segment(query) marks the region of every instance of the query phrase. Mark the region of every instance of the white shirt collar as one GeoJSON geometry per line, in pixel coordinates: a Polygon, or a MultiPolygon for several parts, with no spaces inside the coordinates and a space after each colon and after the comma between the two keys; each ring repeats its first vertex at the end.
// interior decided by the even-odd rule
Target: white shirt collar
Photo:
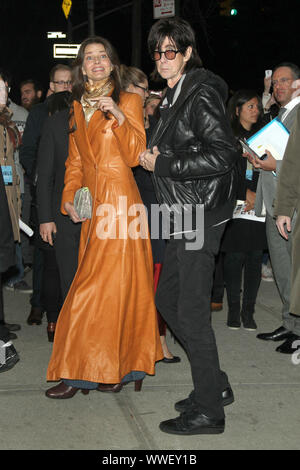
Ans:
{"type": "Polygon", "coordinates": [[[300,96],[297,96],[297,97],[293,99],[286,105],[285,106],[286,109],[291,110],[300,102],[300,96]]]}
{"type": "Polygon", "coordinates": [[[300,96],[297,96],[297,97],[293,99],[283,107],[286,109],[286,110],[284,114],[282,116],[282,120],[285,119],[292,109],[299,103],[300,103],[300,96]]]}

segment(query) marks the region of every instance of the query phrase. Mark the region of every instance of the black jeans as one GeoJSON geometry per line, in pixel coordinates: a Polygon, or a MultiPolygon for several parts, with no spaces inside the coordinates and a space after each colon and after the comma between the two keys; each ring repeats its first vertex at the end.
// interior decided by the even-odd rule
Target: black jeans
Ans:
{"type": "Polygon", "coordinates": [[[217,303],[221,303],[223,302],[224,292],[224,272],[223,274],[224,267],[223,269],[224,254],[221,252],[219,252],[216,258],[216,261],[213,281],[213,285],[211,297],[211,301],[217,303]]]}
{"type": "Polygon", "coordinates": [[[225,224],[216,227],[212,227],[205,230],[204,243],[203,248],[196,250],[186,250],[186,240],[179,240],[171,239],[167,244],[161,276],[156,295],[156,306],[186,351],[190,361],[194,390],[193,397],[198,411],[210,417],[220,419],[224,418],[224,412],[222,402],[222,391],[229,385],[226,374],[220,371],[219,361],[215,337],[211,324],[211,314],[210,305],[215,261],[215,257],[218,251],[225,224]]]}
{"type": "Polygon", "coordinates": [[[42,289],[43,277],[44,261],[43,250],[36,246],[34,246],[33,258],[32,275],[33,292],[32,296],[30,300],[32,307],[43,308],[42,301],[42,289]]]}
{"type": "Polygon", "coordinates": [[[229,306],[240,302],[240,293],[242,285],[242,280],[243,270],[244,268],[243,295],[242,308],[253,310],[253,314],[259,287],[261,280],[261,269],[263,250],[255,250],[257,251],[241,252],[231,252],[225,253],[224,260],[224,276],[229,306]]]}
{"type": "Polygon", "coordinates": [[[0,340],[5,342],[9,341],[9,331],[4,325],[5,321],[4,316],[4,311],[3,294],[2,277],[2,273],[0,273],[0,340]]]}
{"type": "Polygon", "coordinates": [[[4,323],[4,311],[3,294],[2,275],[2,273],[1,272],[0,275],[0,323],[4,323]]]}
{"type": "Polygon", "coordinates": [[[58,267],[54,248],[43,250],[44,263],[44,267],[42,279],[42,303],[46,311],[47,319],[48,322],[57,322],[58,317],[63,303],[61,289],[60,279],[58,267]]]}

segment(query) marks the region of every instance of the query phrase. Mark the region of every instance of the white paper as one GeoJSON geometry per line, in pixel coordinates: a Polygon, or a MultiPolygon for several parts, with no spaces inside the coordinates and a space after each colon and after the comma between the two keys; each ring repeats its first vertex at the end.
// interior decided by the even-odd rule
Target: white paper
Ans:
{"type": "Polygon", "coordinates": [[[266,150],[270,151],[273,157],[277,160],[282,160],[289,137],[289,131],[285,127],[279,120],[275,118],[275,119],[270,122],[259,131],[247,140],[247,142],[251,149],[255,152],[260,156],[264,154],[266,150]]]}
{"type": "Polygon", "coordinates": [[[30,237],[34,234],[33,230],[20,219],[19,220],[19,228],[24,232],[30,237]]]}
{"type": "Polygon", "coordinates": [[[265,217],[259,217],[255,215],[255,210],[245,211],[246,203],[245,201],[239,200],[238,201],[233,213],[233,219],[237,219],[237,218],[255,221],[258,222],[265,222],[265,217]]]}

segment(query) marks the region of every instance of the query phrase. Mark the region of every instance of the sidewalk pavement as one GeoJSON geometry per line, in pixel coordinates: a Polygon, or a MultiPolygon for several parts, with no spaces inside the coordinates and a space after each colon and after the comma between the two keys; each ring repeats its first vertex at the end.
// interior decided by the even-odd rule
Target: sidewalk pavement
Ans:
{"type": "MultiPolygon", "coordinates": [[[[6,321],[20,323],[22,327],[14,344],[20,356],[20,361],[13,369],[0,375],[0,396],[1,410],[0,449],[35,450],[109,450],[113,451],[122,450],[208,450],[300,449],[299,431],[300,419],[300,365],[292,364],[292,357],[274,351],[279,343],[261,341],[256,338],[256,333],[243,330],[233,331],[226,327],[227,308],[213,314],[213,323],[218,344],[221,367],[228,374],[235,396],[235,403],[225,408],[226,418],[226,433],[215,436],[179,436],[166,434],[160,431],[158,427],[160,421],[176,417],[178,413],[174,409],[174,403],[188,395],[192,387],[189,363],[181,347],[168,336],[169,347],[173,354],[181,356],[182,362],[175,364],[157,363],[155,377],[146,377],[141,392],[134,392],[132,384],[127,385],[119,394],[106,394],[95,391],[86,396],[79,392],[70,400],[50,400],[45,397],[44,392],[50,385],[45,379],[47,366],[51,353],[52,345],[47,338],[45,317],[41,326],[28,326],[26,321],[30,308],[28,295],[4,291],[6,321]]],[[[259,332],[270,332],[281,325],[281,303],[275,283],[261,282],[255,317],[259,332]]],[[[30,274],[26,278],[30,283],[30,274]]]]}

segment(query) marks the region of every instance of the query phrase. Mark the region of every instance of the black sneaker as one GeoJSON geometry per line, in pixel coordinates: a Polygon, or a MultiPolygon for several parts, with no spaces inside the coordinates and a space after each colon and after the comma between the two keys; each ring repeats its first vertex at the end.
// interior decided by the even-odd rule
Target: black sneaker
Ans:
{"type": "Polygon", "coordinates": [[[10,331],[19,331],[21,328],[22,327],[18,324],[12,324],[4,322],[0,322],[0,324],[7,328],[10,331]]]}
{"type": "Polygon", "coordinates": [[[213,434],[219,434],[224,432],[225,426],[225,419],[217,419],[208,417],[201,413],[197,412],[193,410],[188,410],[190,411],[182,413],[179,417],[165,421],[161,422],[159,426],[160,430],[167,433],[181,435],[213,434]]]}
{"type": "Polygon", "coordinates": [[[33,293],[33,289],[28,285],[26,281],[22,280],[14,284],[9,283],[5,284],[4,288],[10,291],[17,292],[24,294],[31,294],[33,293]]]}
{"type": "Polygon", "coordinates": [[[243,321],[243,327],[245,330],[252,331],[256,331],[257,329],[257,325],[255,321],[253,320],[255,319],[249,319],[251,320],[243,321]]]}
{"type": "Polygon", "coordinates": [[[257,329],[257,325],[253,318],[253,314],[255,313],[244,313],[242,312],[241,316],[244,329],[250,331],[254,331],[257,329]]]}
{"type": "Polygon", "coordinates": [[[32,270],[32,263],[26,263],[24,266],[24,273],[26,274],[32,270]]]}
{"type": "Polygon", "coordinates": [[[237,320],[228,320],[227,323],[228,328],[233,330],[237,330],[240,329],[241,325],[241,322],[237,320]]]}
{"type": "Polygon", "coordinates": [[[5,372],[13,368],[15,365],[20,359],[17,352],[14,347],[10,340],[9,342],[6,343],[1,345],[0,346],[0,372],[5,372]]]}
{"type": "MultiPolygon", "coordinates": [[[[193,393],[193,391],[189,396],[189,397],[176,403],[175,404],[175,410],[181,413],[187,411],[192,408],[193,408],[195,404],[192,397],[193,393]]],[[[234,396],[231,387],[227,387],[222,393],[223,407],[227,406],[233,403],[234,401],[234,396]]]]}

